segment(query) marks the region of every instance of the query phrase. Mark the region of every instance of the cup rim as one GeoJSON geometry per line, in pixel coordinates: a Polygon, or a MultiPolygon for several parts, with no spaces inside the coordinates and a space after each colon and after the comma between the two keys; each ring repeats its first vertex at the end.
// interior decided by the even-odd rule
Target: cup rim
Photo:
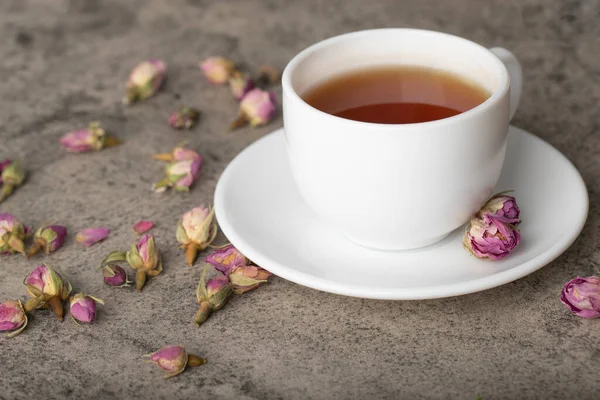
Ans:
{"type": "Polygon", "coordinates": [[[366,128],[376,128],[380,130],[396,130],[404,128],[427,127],[459,122],[491,107],[508,93],[510,86],[510,77],[504,63],[487,48],[470,40],[451,34],[431,30],[407,28],[383,28],[357,31],[338,35],[318,42],[307,47],[291,59],[285,68],[282,75],[282,88],[284,97],[289,96],[304,106],[324,117],[340,123],[345,123],[362,126],[366,128]],[[390,31],[409,34],[416,34],[438,36],[442,36],[466,43],[491,56],[492,61],[500,67],[501,75],[499,87],[484,102],[469,110],[453,116],[436,120],[423,122],[402,124],[388,124],[358,121],[340,117],[322,111],[310,105],[297,93],[292,84],[292,75],[299,63],[318,50],[336,43],[358,37],[379,34],[389,33],[390,31]]]}

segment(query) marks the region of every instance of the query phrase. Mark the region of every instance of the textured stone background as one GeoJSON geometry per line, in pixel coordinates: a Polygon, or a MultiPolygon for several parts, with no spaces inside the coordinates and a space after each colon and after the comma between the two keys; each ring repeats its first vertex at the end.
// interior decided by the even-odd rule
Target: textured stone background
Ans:
{"type": "MultiPolygon", "coordinates": [[[[61,324],[47,312],[35,312],[26,331],[14,339],[1,338],[0,399],[39,398],[230,398],[253,399],[400,398],[488,399],[543,398],[598,398],[600,363],[600,321],[581,320],[569,315],[557,297],[563,283],[575,275],[591,275],[590,261],[600,262],[600,23],[599,0],[445,0],[215,1],[205,0],[1,0],[0,5],[0,144],[0,156],[24,159],[30,172],[28,182],[0,210],[15,214],[31,225],[60,220],[73,233],[84,227],[104,225],[113,231],[108,240],[87,250],[69,238],[64,248],[44,260],[66,272],[76,288],[107,300],[95,325],[79,328],[67,320],[61,324]],[[196,309],[194,291],[201,269],[186,267],[173,232],[179,214],[200,203],[210,203],[217,179],[228,162],[247,145],[283,124],[280,118],[261,129],[225,133],[225,127],[235,113],[235,104],[227,90],[205,84],[196,62],[209,55],[223,54],[252,67],[268,61],[282,67],[294,54],[314,42],[344,32],[377,27],[413,27],[435,29],[461,35],[488,46],[504,46],[514,51],[522,62],[525,75],[524,95],[514,123],[535,133],[558,148],[579,168],[588,186],[591,204],[589,219],[578,241],[552,264],[523,279],[483,293],[442,300],[411,302],[389,302],[355,299],[313,291],[275,277],[270,285],[232,301],[199,330],[190,321],[196,309]],[[150,281],[142,294],[105,287],[95,268],[106,252],[133,242],[132,223],[147,217],[158,223],[154,231],[166,265],[163,275],[150,281]],[[190,195],[150,193],[149,186],[161,176],[161,165],[149,159],[152,153],[166,151],[185,138],[206,158],[205,168],[190,195]],[[160,56],[169,63],[169,82],[159,96],[128,109],[121,105],[122,87],[130,69],[140,60],[160,56]],[[67,155],[59,148],[58,139],[63,133],[86,124],[98,119],[126,143],[121,147],[87,155],[67,155]],[[140,361],[140,356],[164,345],[178,343],[207,358],[209,363],[165,382],[156,368],[140,361]],[[172,132],[165,124],[168,113],[182,101],[203,109],[202,123],[190,133],[172,132]]],[[[0,295],[2,300],[24,296],[22,280],[43,258],[29,260],[15,256],[0,259],[0,295]]]]}

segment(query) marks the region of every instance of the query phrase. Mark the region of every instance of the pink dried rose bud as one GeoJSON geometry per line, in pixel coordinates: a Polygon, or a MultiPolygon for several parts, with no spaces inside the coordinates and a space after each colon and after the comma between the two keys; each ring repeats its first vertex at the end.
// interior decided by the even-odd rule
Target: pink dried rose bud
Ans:
{"type": "Polygon", "coordinates": [[[107,238],[110,232],[110,230],[101,226],[100,228],[88,228],[81,231],[77,233],[75,239],[77,242],[89,247],[107,238]]]}
{"type": "Polygon", "coordinates": [[[274,117],[277,108],[275,95],[274,93],[255,88],[248,92],[243,98],[240,103],[239,113],[237,118],[232,123],[229,130],[233,130],[249,123],[253,127],[266,124],[274,117]]]}
{"type": "Polygon", "coordinates": [[[186,352],[183,346],[174,346],[173,345],[164,347],[153,353],[143,356],[150,358],[148,359],[166,372],[165,379],[178,375],[186,369],[186,367],[193,367],[202,365],[206,363],[206,360],[196,355],[186,353],[186,352]]]}
{"type": "Polygon", "coordinates": [[[200,111],[195,108],[183,106],[176,111],[171,114],[169,118],[168,122],[171,127],[175,129],[190,129],[197,124],[200,116],[200,111]]]}
{"type": "Polygon", "coordinates": [[[193,265],[197,257],[199,251],[205,250],[214,240],[217,234],[217,226],[214,220],[214,209],[201,206],[193,209],[183,215],[177,226],[176,237],[182,248],[186,250],[186,259],[189,266],[193,265]]]}
{"type": "Polygon", "coordinates": [[[123,100],[124,104],[131,104],[148,98],[155,94],[156,92],[161,86],[165,79],[167,67],[164,61],[157,59],[152,59],[138,64],[131,72],[128,80],[126,84],[126,94],[123,100]]]}
{"type": "Polygon", "coordinates": [[[24,281],[27,291],[31,298],[26,303],[24,307],[25,311],[30,311],[44,307],[52,309],[58,318],[63,321],[64,311],[62,302],[67,299],[72,289],[70,282],[66,279],[62,278],[57,272],[45,264],[42,264],[29,274],[24,281]]]}
{"type": "Polygon", "coordinates": [[[107,135],[105,130],[101,126],[99,122],[90,122],[87,129],[80,130],[68,133],[60,139],[60,143],[66,151],[74,153],[82,153],[94,151],[98,151],[102,149],[117,146],[122,142],[111,136],[107,135]]]}
{"type": "Polygon", "coordinates": [[[0,331],[13,331],[6,336],[12,337],[17,335],[23,331],[28,323],[28,319],[25,311],[20,301],[7,301],[0,304],[0,331]]]}
{"type": "Polygon", "coordinates": [[[181,192],[188,192],[190,187],[194,182],[202,165],[202,159],[199,154],[192,150],[181,147],[177,147],[171,153],[155,154],[154,158],[160,160],[169,162],[165,167],[165,178],[154,184],[153,189],[157,192],[163,192],[169,187],[181,192]]]}
{"type": "Polygon", "coordinates": [[[214,84],[223,84],[227,82],[230,76],[235,70],[235,66],[233,62],[223,57],[209,57],[200,63],[200,67],[208,81],[214,84]]]}
{"type": "Polygon", "coordinates": [[[489,260],[499,260],[509,255],[516,247],[519,243],[520,239],[520,235],[518,229],[512,224],[508,223],[497,217],[488,215],[485,220],[476,218],[471,219],[463,238],[463,247],[473,255],[479,258],[489,260]]]}
{"type": "Polygon", "coordinates": [[[25,178],[25,172],[18,161],[10,161],[6,160],[0,164],[1,165],[0,170],[0,203],[10,196],[14,191],[17,187],[21,186],[25,178]]]}
{"type": "Polygon", "coordinates": [[[280,70],[272,65],[264,65],[259,68],[257,81],[262,84],[269,85],[273,84],[278,83],[281,77],[280,70]]]}
{"type": "Polygon", "coordinates": [[[96,316],[96,303],[104,304],[103,300],[92,296],[86,295],[82,293],[78,293],[70,297],[70,312],[71,316],[75,322],[91,323],[95,320],[96,316]]]}
{"type": "Polygon", "coordinates": [[[600,278],[593,276],[588,277],[576,277],[565,284],[561,293],[561,300],[570,310],[573,314],[586,319],[591,319],[600,317],[600,278]]]}
{"type": "Polygon", "coordinates": [[[33,239],[34,243],[27,252],[27,258],[29,258],[42,250],[47,254],[54,252],[62,246],[65,240],[67,233],[67,228],[59,225],[49,225],[51,226],[40,227],[35,233],[33,239]]]}
{"type": "Polygon", "coordinates": [[[25,246],[24,242],[27,237],[28,229],[17,218],[10,214],[6,213],[0,213],[0,254],[4,255],[13,254],[17,252],[25,255],[25,246]]]}
{"type": "Polygon", "coordinates": [[[144,286],[148,277],[154,277],[160,274],[163,269],[161,258],[152,235],[145,235],[140,238],[137,243],[132,244],[131,248],[126,254],[126,259],[131,268],[136,270],[136,288],[139,293],[144,286]]]}
{"type": "Polygon", "coordinates": [[[144,220],[137,222],[133,227],[133,229],[136,233],[140,235],[144,233],[153,228],[154,225],[152,221],[149,221],[144,220]]]}
{"type": "Polygon", "coordinates": [[[238,71],[235,71],[230,77],[228,81],[230,89],[233,95],[236,100],[241,101],[244,96],[251,90],[255,87],[254,81],[246,74],[238,71]]]}
{"type": "Polygon", "coordinates": [[[196,294],[199,308],[194,317],[194,322],[198,327],[207,320],[213,312],[222,308],[226,303],[228,299],[233,292],[233,288],[227,276],[221,275],[218,276],[206,281],[206,277],[209,267],[208,265],[204,270],[196,290],[196,294]]]}
{"type": "Polygon", "coordinates": [[[499,193],[490,198],[488,201],[479,212],[478,216],[485,219],[487,215],[492,215],[504,222],[510,223],[517,226],[520,222],[519,218],[520,216],[520,210],[517,204],[516,200],[513,196],[509,196],[504,193],[499,193]]]}
{"type": "Polygon", "coordinates": [[[131,283],[128,279],[127,273],[121,266],[112,264],[110,265],[105,265],[102,269],[103,274],[104,282],[110,286],[119,287],[123,287],[130,286],[129,284],[131,283]]]}
{"type": "Polygon", "coordinates": [[[238,268],[249,265],[249,261],[240,251],[230,244],[214,251],[205,258],[205,261],[213,266],[217,270],[226,275],[238,268]]]}
{"type": "Polygon", "coordinates": [[[229,279],[233,287],[234,292],[237,294],[241,294],[257,288],[261,283],[265,283],[271,275],[271,273],[257,266],[247,265],[249,266],[243,266],[236,269],[229,274],[229,279]]]}

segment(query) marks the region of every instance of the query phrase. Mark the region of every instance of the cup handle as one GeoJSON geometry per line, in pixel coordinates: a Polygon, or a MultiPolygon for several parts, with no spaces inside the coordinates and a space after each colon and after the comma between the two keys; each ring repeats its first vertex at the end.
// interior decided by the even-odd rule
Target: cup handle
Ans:
{"type": "Polygon", "coordinates": [[[514,54],[504,48],[496,47],[489,50],[500,59],[505,65],[508,71],[510,78],[510,107],[509,118],[512,119],[517,109],[520,100],[522,89],[522,69],[520,64],[514,54]]]}

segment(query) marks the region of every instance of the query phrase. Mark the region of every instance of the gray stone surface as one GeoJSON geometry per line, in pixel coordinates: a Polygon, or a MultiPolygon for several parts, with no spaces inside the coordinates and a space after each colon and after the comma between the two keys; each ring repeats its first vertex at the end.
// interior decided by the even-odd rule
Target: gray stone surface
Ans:
{"type": "Polygon", "coordinates": [[[215,1],[205,0],[1,0],[0,5],[0,144],[0,156],[24,159],[30,173],[27,184],[0,207],[34,226],[51,220],[67,224],[71,234],[64,248],[51,256],[27,261],[19,256],[0,258],[0,299],[24,297],[23,277],[43,260],[65,272],[78,289],[105,299],[96,324],[79,328],[67,320],[61,324],[46,311],[35,312],[26,331],[13,339],[0,338],[0,398],[172,398],[309,399],[352,398],[526,399],[598,398],[600,363],[600,322],[571,317],[559,300],[561,285],[573,276],[593,274],[589,262],[600,262],[600,57],[600,2],[596,0],[447,0],[215,1]],[[261,129],[224,133],[237,107],[226,89],[207,85],[196,65],[200,59],[215,54],[227,55],[251,68],[268,61],[282,67],[297,52],[316,41],[344,32],[377,27],[414,27],[440,30],[461,35],[488,46],[501,45],[514,51],[524,66],[525,89],[514,123],[539,135],[562,151],[578,167],[587,183],[591,202],[589,218],[581,236],[567,252],[543,269],[516,282],[477,294],[434,301],[392,302],[355,299],[318,292],[274,277],[271,284],[233,300],[199,330],[190,322],[196,308],[194,291],[201,267],[188,268],[173,234],[178,216],[195,205],[211,202],[216,182],[227,163],[243,148],[282,124],[281,117],[261,129]],[[106,288],[95,268],[106,252],[133,242],[132,224],[144,217],[158,223],[154,231],[165,262],[165,273],[149,282],[143,293],[106,288]],[[170,193],[160,196],[149,192],[150,184],[161,176],[161,165],[150,158],[153,153],[166,151],[184,139],[207,161],[197,184],[188,196],[170,193]],[[140,60],[160,56],[169,63],[169,82],[159,96],[129,109],[121,105],[122,87],[130,69],[140,60]],[[122,147],[87,155],[66,155],[57,145],[61,134],[98,119],[126,143],[122,147]],[[158,369],[141,361],[140,356],[166,344],[180,344],[209,360],[207,364],[164,382],[158,369]],[[194,104],[204,112],[199,127],[188,133],[173,132],[165,123],[167,116],[179,103],[194,104]],[[75,231],[100,224],[113,230],[108,240],[87,250],[73,241],[75,231]]]}

